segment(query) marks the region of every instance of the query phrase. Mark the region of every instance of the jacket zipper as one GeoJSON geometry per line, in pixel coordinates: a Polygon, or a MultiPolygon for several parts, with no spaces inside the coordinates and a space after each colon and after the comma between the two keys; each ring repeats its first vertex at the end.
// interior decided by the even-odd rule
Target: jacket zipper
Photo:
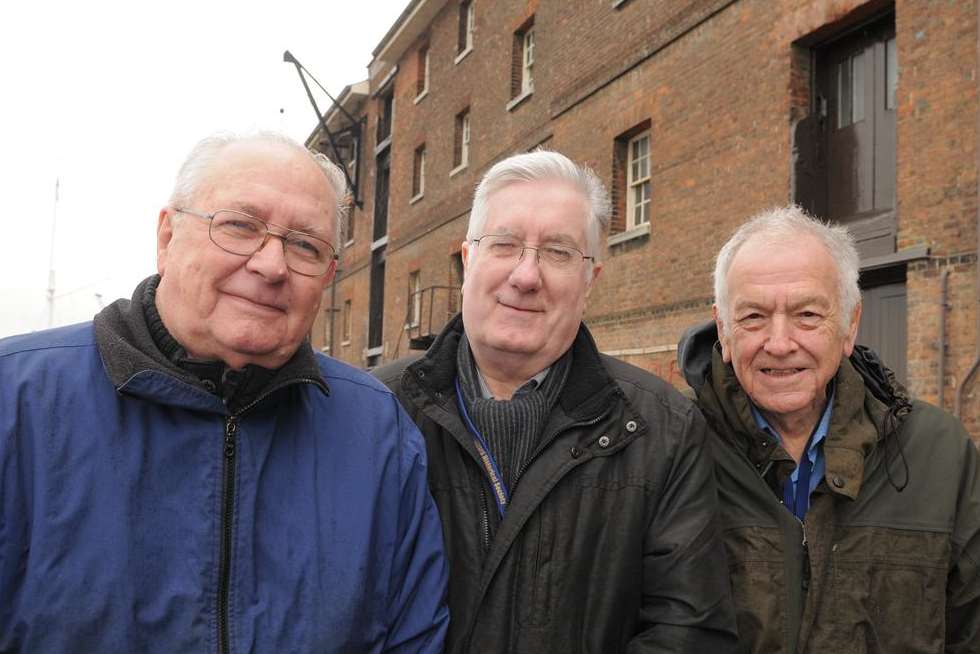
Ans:
{"type": "Polygon", "coordinates": [[[221,544],[219,564],[218,601],[218,649],[221,654],[226,654],[230,651],[229,644],[228,610],[229,596],[231,553],[235,481],[235,469],[237,418],[233,415],[226,418],[224,441],[223,482],[224,495],[222,505],[221,544]]]}
{"type": "Polygon", "coordinates": [[[810,562],[806,529],[804,520],[797,518],[801,525],[802,533],[803,565],[803,573],[801,579],[801,585],[803,590],[808,591],[811,572],[811,566],[810,562]]]}
{"type": "Polygon", "coordinates": [[[595,425],[607,416],[609,411],[608,409],[589,421],[570,424],[563,427],[554,432],[547,438],[540,441],[538,446],[531,455],[521,466],[515,479],[519,479],[537,456],[558,436],[563,432],[571,429],[595,425]]]}
{"type": "Polygon", "coordinates": [[[235,489],[236,438],[238,419],[244,413],[257,405],[270,395],[287,386],[297,383],[309,383],[318,384],[316,380],[305,378],[299,378],[285,382],[267,390],[250,403],[233,414],[227,416],[224,431],[222,516],[221,521],[221,542],[219,560],[218,599],[217,624],[218,630],[218,654],[226,654],[230,652],[229,606],[231,559],[235,489]]]}

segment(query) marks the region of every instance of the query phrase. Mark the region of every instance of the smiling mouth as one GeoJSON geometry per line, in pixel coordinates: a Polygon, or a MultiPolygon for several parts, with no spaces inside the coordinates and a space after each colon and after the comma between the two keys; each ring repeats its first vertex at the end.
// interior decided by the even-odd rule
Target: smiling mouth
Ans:
{"type": "Polygon", "coordinates": [[[233,298],[254,307],[258,307],[267,311],[284,313],[285,309],[277,305],[268,304],[238,295],[228,294],[233,298]]]}
{"type": "Polygon", "coordinates": [[[768,368],[762,368],[761,371],[765,375],[777,378],[788,377],[803,372],[804,368],[786,368],[782,369],[768,368]]]}

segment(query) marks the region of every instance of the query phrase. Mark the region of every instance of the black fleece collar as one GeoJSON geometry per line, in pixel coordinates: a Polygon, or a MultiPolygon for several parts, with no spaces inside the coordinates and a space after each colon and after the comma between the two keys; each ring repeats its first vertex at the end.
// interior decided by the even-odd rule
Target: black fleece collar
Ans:
{"type": "Polygon", "coordinates": [[[117,390],[136,374],[146,371],[164,372],[202,390],[219,395],[232,412],[247,406],[266,392],[301,382],[312,383],[329,395],[329,390],[321,375],[313,352],[308,342],[304,342],[290,360],[280,368],[272,370],[250,365],[239,371],[230,369],[221,361],[194,361],[187,358],[185,350],[167,331],[155,308],[155,294],[160,277],[155,274],[137,285],[131,300],[117,300],[95,316],[94,325],[97,343],[106,371],[117,390]]]}

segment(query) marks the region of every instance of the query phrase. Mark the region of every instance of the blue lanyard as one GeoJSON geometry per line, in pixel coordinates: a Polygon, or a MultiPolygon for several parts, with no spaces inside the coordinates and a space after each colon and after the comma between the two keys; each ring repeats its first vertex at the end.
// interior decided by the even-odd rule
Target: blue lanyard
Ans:
{"type": "Polygon", "coordinates": [[[784,501],[787,507],[800,520],[804,519],[808,509],[810,492],[810,481],[812,465],[808,453],[810,442],[809,440],[798,465],[798,474],[794,495],[792,479],[787,477],[784,487],[784,501]]]}
{"type": "Polygon", "coordinates": [[[471,433],[480,460],[489,479],[500,517],[503,518],[506,507],[509,502],[509,493],[494,459],[491,454],[487,443],[468,415],[458,376],[455,380],[455,385],[459,410],[467,427],[471,433]]]}

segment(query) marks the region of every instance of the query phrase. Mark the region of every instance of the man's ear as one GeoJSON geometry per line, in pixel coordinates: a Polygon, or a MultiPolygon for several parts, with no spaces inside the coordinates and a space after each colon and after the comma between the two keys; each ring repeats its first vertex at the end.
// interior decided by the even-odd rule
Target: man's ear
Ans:
{"type": "Polygon", "coordinates": [[[175,212],[171,207],[165,207],[160,210],[158,218],[157,235],[157,265],[158,273],[162,276],[164,273],[168,251],[174,235],[173,220],[175,212]]]}
{"type": "Polygon", "coordinates": [[[724,325],[719,313],[717,305],[713,303],[712,312],[718,334],[718,339],[721,344],[723,359],[726,363],[731,363],[731,351],[728,338],[725,334],[724,325]]]}
{"type": "Polygon", "coordinates": [[[860,321],[862,310],[862,303],[860,300],[855,307],[851,317],[851,321],[846,333],[843,346],[843,353],[844,357],[848,357],[852,354],[855,343],[860,321]]]}
{"type": "Polygon", "coordinates": [[[586,298],[590,295],[593,287],[603,268],[603,264],[599,262],[592,264],[591,277],[589,281],[586,290],[586,298]]]}

